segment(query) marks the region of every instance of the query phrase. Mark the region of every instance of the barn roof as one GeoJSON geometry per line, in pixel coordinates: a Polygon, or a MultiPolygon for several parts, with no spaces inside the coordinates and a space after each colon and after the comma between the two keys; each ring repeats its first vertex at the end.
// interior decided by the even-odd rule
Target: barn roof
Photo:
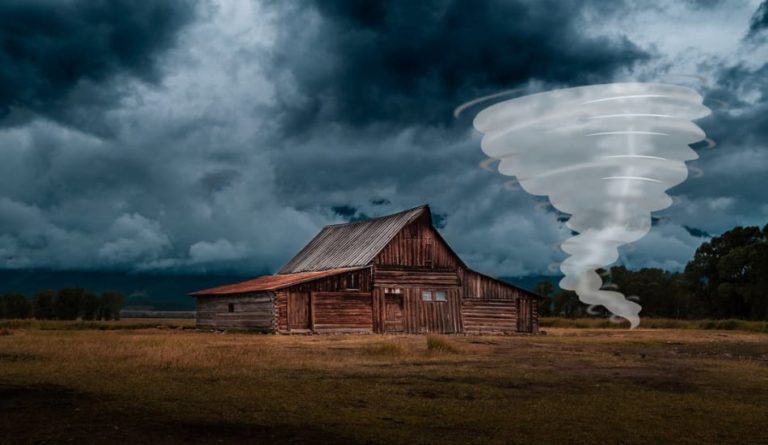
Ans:
{"type": "Polygon", "coordinates": [[[326,226],[294,257],[280,270],[277,274],[291,274],[299,272],[319,271],[333,269],[351,267],[361,267],[370,264],[374,258],[405,226],[419,217],[425,212],[429,213],[429,207],[425,205],[387,216],[359,222],[326,226]]]}
{"type": "MultiPolygon", "coordinates": [[[[277,290],[322,278],[369,267],[376,255],[407,225],[426,213],[431,218],[430,208],[424,205],[394,214],[359,222],[330,225],[325,227],[294,257],[276,275],[269,275],[242,282],[194,292],[191,296],[225,295],[277,290]]],[[[520,290],[540,298],[535,293],[494,277],[483,274],[468,268],[455,253],[436,230],[436,235],[455,256],[461,265],[473,272],[498,282],[508,287],[520,290]]]]}
{"type": "Polygon", "coordinates": [[[217,287],[194,292],[189,295],[194,296],[203,296],[239,294],[264,291],[271,291],[310,281],[343,273],[363,269],[359,267],[341,268],[322,271],[298,273],[286,275],[271,275],[263,276],[250,280],[234,284],[217,287]]]}

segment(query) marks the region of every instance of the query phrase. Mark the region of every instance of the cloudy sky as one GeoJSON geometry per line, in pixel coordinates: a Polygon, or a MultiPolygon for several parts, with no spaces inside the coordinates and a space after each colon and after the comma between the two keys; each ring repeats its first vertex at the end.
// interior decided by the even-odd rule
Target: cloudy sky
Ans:
{"type": "Polygon", "coordinates": [[[631,267],[681,268],[701,242],[736,225],[765,225],[768,221],[768,4],[752,0],[639,1],[635,2],[488,0],[363,1],[307,0],[252,1],[4,0],[0,2],[0,268],[30,268],[262,273],[275,271],[324,225],[389,213],[429,202],[443,233],[468,264],[493,275],[510,276],[547,273],[563,256],[555,246],[569,235],[561,217],[522,191],[505,189],[506,178],[478,167],[484,158],[471,123],[474,108],[454,120],[453,108],[474,98],[514,87],[532,91],[594,83],[633,80],[679,83],[697,88],[714,114],[698,123],[717,143],[716,148],[701,148],[690,179],[670,191],[677,203],[659,215],[651,234],[623,253],[621,261],[631,267]]]}

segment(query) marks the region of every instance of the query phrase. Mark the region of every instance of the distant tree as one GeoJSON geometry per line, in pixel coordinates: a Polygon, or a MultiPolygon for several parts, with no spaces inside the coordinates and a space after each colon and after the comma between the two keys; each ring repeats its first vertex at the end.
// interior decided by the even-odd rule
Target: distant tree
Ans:
{"type": "Polygon", "coordinates": [[[80,306],[85,290],[81,288],[66,288],[59,290],[54,304],[56,318],[60,320],[76,320],[80,312],[80,306]]]}
{"type": "Polygon", "coordinates": [[[122,294],[112,291],[109,291],[102,293],[99,303],[98,318],[106,320],[120,320],[120,311],[122,308],[125,298],[122,294]]]}
{"type": "Polygon", "coordinates": [[[56,292],[52,290],[45,290],[38,293],[35,297],[32,303],[34,317],[38,319],[44,319],[46,320],[55,318],[55,306],[56,292]]]}
{"type": "Polygon", "coordinates": [[[737,227],[701,245],[696,251],[693,258],[686,267],[684,279],[697,304],[702,308],[702,315],[717,318],[768,319],[768,239],[768,225],[762,229],[755,227],[737,227]]]}
{"type": "Polygon", "coordinates": [[[552,307],[553,301],[550,295],[554,292],[554,287],[551,282],[547,281],[539,281],[534,288],[535,293],[536,293],[542,297],[539,301],[539,306],[538,311],[540,316],[546,317],[547,316],[551,316],[553,311],[552,307]]]}
{"type": "Polygon", "coordinates": [[[678,275],[658,268],[644,268],[638,271],[631,271],[622,266],[616,266],[611,269],[610,283],[614,285],[616,290],[622,293],[630,299],[634,299],[644,307],[640,315],[654,317],[667,317],[680,318],[678,297],[679,279],[678,275]]]}
{"type": "Polygon", "coordinates": [[[554,296],[553,315],[570,318],[576,318],[576,317],[584,314],[585,307],[579,300],[575,292],[566,290],[562,290],[554,296]]]}
{"type": "Polygon", "coordinates": [[[86,291],[80,296],[79,305],[79,318],[83,320],[93,320],[100,317],[100,298],[95,294],[86,291]]]}
{"type": "Polygon", "coordinates": [[[0,304],[2,308],[2,318],[13,319],[21,319],[28,318],[31,313],[31,305],[24,295],[16,293],[11,293],[0,296],[1,303],[0,304]]]}

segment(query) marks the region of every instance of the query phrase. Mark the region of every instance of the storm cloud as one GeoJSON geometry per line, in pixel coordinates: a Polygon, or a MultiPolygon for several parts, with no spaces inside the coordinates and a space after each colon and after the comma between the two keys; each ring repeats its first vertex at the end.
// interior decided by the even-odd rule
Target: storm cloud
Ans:
{"type": "Polygon", "coordinates": [[[125,94],[117,80],[131,76],[152,83],[159,79],[157,60],[174,42],[178,31],[194,17],[195,4],[189,1],[74,0],[70,1],[44,0],[10,0],[0,3],[0,122],[11,123],[23,122],[30,118],[30,113],[39,114],[83,128],[101,129],[91,124],[98,119],[88,115],[114,103],[125,94]]]}
{"type": "Polygon", "coordinates": [[[460,103],[478,96],[522,85],[534,80],[559,85],[591,83],[610,80],[614,74],[650,57],[649,53],[622,36],[589,35],[583,32],[584,17],[589,14],[605,14],[595,5],[558,2],[439,0],[417,2],[380,0],[365,2],[342,0],[307,0],[296,2],[280,2],[281,23],[269,70],[278,85],[277,99],[288,133],[302,131],[312,123],[329,121],[354,126],[388,123],[400,126],[446,124],[452,119],[451,110],[460,103]]]}
{"type": "Polygon", "coordinates": [[[748,32],[748,37],[754,38],[765,31],[768,27],[768,1],[763,1],[755,12],[751,20],[748,32]]]}
{"type": "Polygon", "coordinates": [[[672,190],[678,202],[662,214],[650,234],[620,259],[630,267],[659,266],[679,270],[702,241],[737,224],[765,225],[768,209],[761,187],[768,164],[766,67],[757,58],[760,41],[747,38],[762,7],[756,2],[652,2],[642,9],[629,3],[501,1],[233,1],[36,1],[3,2],[0,6],[0,267],[262,273],[275,271],[325,224],[373,217],[429,202],[446,238],[470,266],[501,277],[552,273],[551,263],[563,259],[556,245],[570,235],[559,214],[478,165],[484,159],[471,125],[472,108],[458,121],[451,116],[455,106],[479,96],[518,87],[528,91],[616,80],[668,80],[681,73],[705,77],[706,84],[687,76],[705,96],[715,113],[700,124],[719,143],[715,149],[700,149],[701,159],[692,164],[704,173],[672,190]]]}

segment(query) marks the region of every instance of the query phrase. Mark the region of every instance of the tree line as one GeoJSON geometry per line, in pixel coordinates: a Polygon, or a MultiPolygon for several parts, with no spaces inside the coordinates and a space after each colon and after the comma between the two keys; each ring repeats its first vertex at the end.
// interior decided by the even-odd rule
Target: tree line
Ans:
{"type": "MultiPolygon", "coordinates": [[[[604,277],[605,288],[616,289],[631,298],[637,298],[637,302],[642,305],[641,316],[681,319],[711,318],[715,319],[734,318],[749,320],[768,320],[768,224],[761,229],[757,227],[737,227],[702,244],[682,272],[671,272],[656,268],[649,268],[633,271],[621,266],[599,271],[604,277]]],[[[551,282],[539,282],[536,287],[536,292],[545,297],[540,302],[539,311],[542,316],[560,316],[572,318],[605,314],[604,308],[589,308],[580,302],[573,291],[562,291],[556,292],[551,282]]]]}
{"type": "Polygon", "coordinates": [[[125,299],[123,295],[117,292],[110,291],[104,292],[98,295],[81,288],[65,288],[57,291],[51,290],[45,290],[40,292],[31,299],[20,293],[11,293],[0,295],[0,319],[19,319],[32,318],[50,320],[119,320],[119,314],[125,299]]]}

